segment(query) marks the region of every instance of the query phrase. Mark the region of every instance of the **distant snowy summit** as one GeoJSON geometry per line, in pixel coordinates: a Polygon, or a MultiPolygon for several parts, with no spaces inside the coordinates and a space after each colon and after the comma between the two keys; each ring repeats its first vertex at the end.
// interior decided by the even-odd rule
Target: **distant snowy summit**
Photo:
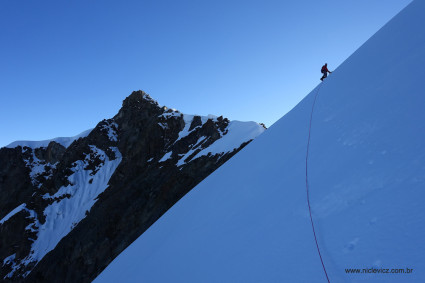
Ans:
{"type": "Polygon", "coordinates": [[[25,141],[27,140],[17,141],[13,142],[6,146],[8,148],[14,148],[19,146],[23,147],[38,148],[42,147],[46,147],[53,141],[60,144],[66,148],[75,140],[79,138],[83,138],[87,136],[93,129],[89,129],[73,137],[58,137],[53,139],[38,141],[25,141]]]}
{"type": "Polygon", "coordinates": [[[263,125],[253,122],[229,121],[226,117],[187,115],[160,105],[143,91],[135,91],[123,101],[123,106],[115,117],[102,121],[94,128],[74,137],[39,141],[18,141],[0,149],[0,258],[3,262],[0,271],[1,278],[14,282],[22,280],[60,282],[87,282],[92,280],[122,251],[148,228],[180,198],[265,130],[263,125]]]}

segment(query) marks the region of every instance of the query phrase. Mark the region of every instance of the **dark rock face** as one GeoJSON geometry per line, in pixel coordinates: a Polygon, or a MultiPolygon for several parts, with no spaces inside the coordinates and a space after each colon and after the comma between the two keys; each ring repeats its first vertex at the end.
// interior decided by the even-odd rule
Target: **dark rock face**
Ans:
{"type": "Polygon", "coordinates": [[[0,270],[0,275],[5,281],[20,282],[90,282],[121,252],[146,230],[175,203],[201,181],[252,140],[248,138],[242,139],[237,148],[229,148],[225,152],[208,152],[208,147],[228,133],[229,120],[223,117],[213,118],[194,116],[189,122],[181,113],[161,107],[144,92],[136,91],[124,100],[122,108],[114,118],[101,121],[87,137],[76,140],[67,148],[53,141],[45,148],[0,148],[0,220],[18,206],[22,208],[0,225],[0,258],[4,263],[0,270]],[[49,247],[43,238],[59,234],[57,244],[49,247]],[[68,233],[60,234],[53,228],[47,235],[45,231],[56,225],[68,229],[68,233]],[[82,216],[74,217],[75,209],[84,209],[82,216]],[[45,247],[46,254],[41,254],[34,246],[45,247]],[[66,227],[68,219],[73,222],[66,227]],[[52,211],[61,215],[57,216],[52,211]]]}
{"type": "Polygon", "coordinates": [[[34,188],[33,188],[29,174],[30,170],[25,165],[22,149],[18,147],[13,149],[3,148],[0,151],[0,220],[9,212],[22,203],[30,199],[34,188]]]}

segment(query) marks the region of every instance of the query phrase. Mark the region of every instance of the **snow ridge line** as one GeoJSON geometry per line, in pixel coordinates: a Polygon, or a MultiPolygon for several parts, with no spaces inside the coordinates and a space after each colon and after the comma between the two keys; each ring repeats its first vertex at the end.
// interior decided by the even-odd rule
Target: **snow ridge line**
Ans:
{"type": "Polygon", "coordinates": [[[321,87],[324,83],[321,83],[318,88],[315,95],[314,99],[310,116],[309,129],[308,140],[306,154],[306,186],[307,200],[312,228],[317,249],[321,262],[324,271],[327,279],[328,283],[330,283],[330,281],[326,270],[320,250],[317,239],[315,230],[314,223],[312,216],[309,193],[308,172],[308,164],[309,148],[310,144],[311,132],[312,122],[314,109],[317,97],[321,87]]]}

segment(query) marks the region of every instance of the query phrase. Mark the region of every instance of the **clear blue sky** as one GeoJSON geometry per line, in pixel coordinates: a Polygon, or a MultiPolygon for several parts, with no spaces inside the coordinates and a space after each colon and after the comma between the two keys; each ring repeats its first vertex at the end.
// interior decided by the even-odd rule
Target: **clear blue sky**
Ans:
{"type": "Polygon", "coordinates": [[[381,27],[411,1],[407,0],[302,0],[298,1],[266,0],[217,0],[213,1],[187,0],[133,0],[121,1],[99,0],[53,1],[25,1],[3,0],[0,4],[0,96],[0,147],[16,140],[39,140],[62,136],[72,136],[96,125],[101,119],[113,117],[121,106],[122,100],[134,90],[143,89],[162,105],[178,109],[184,113],[205,115],[209,114],[222,115],[231,119],[264,122],[268,127],[295,106],[319,82],[321,65],[326,62],[332,71],[381,27]]]}

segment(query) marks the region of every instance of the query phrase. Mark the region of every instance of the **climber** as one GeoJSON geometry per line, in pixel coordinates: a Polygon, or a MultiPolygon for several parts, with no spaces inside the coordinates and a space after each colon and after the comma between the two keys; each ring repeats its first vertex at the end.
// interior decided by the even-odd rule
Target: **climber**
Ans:
{"type": "Polygon", "coordinates": [[[329,73],[333,73],[332,72],[328,70],[327,65],[327,63],[324,64],[326,65],[323,65],[321,69],[321,73],[323,74],[322,78],[319,80],[323,81],[323,78],[324,80],[327,76],[328,71],[329,73]]]}

